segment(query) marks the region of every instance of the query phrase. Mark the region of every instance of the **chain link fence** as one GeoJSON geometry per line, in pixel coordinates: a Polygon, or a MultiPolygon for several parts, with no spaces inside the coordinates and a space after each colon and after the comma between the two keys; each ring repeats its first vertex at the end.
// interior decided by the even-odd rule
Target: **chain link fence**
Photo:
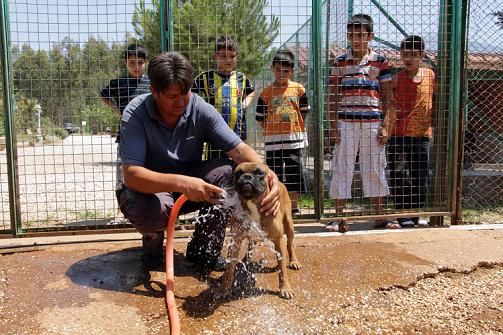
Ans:
{"type": "MultiPolygon", "coordinates": [[[[295,66],[292,79],[305,87],[312,108],[305,121],[309,145],[303,149],[303,163],[308,189],[301,193],[298,203],[302,214],[297,219],[330,221],[336,216],[359,218],[442,215],[450,213],[453,195],[451,191],[453,167],[450,163],[455,123],[448,112],[452,109],[452,80],[455,76],[451,73],[452,11],[459,1],[445,1],[441,7],[437,1],[421,0],[405,4],[396,0],[365,1],[325,0],[320,3],[321,30],[312,29],[313,2],[299,0],[189,1],[139,0],[30,2],[25,0],[10,0],[6,8],[11,50],[10,72],[2,75],[12,77],[13,94],[9,98],[15,109],[15,147],[10,151],[3,147],[0,136],[0,172],[1,204],[0,231],[10,232],[11,224],[9,201],[13,203],[19,213],[17,235],[58,230],[129,228],[118,209],[114,194],[116,165],[116,135],[119,116],[100,101],[99,91],[111,80],[126,72],[122,53],[128,44],[139,43],[145,46],[150,56],[167,49],[179,50],[190,59],[196,74],[216,69],[215,42],[222,35],[232,36],[240,43],[236,70],[245,74],[255,88],[255,96],[246,113],[246,142],[265,156],[263,130],[256,122],[255,112],[260,92],[275,80],[271,69],[272,58],[278,49],[293,51],[295,66]],[[353,194],[342,215],[336,212],[336,204],[328,192],[332,172],[327,101],[330,75],[333,69],[330,60],[344,52],[348,44],[346,25],[349,15],[365,12],[373,17],[375,36],[371,47],[387,58],[393,75],[402,67],[398,47],[405,34],[419,34],[426,40],[425,65],[437,74],[436,112],[428,176],[430,186],[424,206],[398,210],[392,198],[387,196],[383,211],[375,211],[362,193],[361,174],[357,166],[352,183],[353,194]],[[9,199],[8,157],[13,157],[19,191],[14,199],[9,199]],[[314,40],[321,41],[321,64],[314,64],[314,40]],[[321,183],[322,195],[317,192],[316,183],[321,183]],[[324,135],[318,138],[320,128],[324,135]]],[[[465,146],[464,210],[488,208],[501,211],[501,192],[488,187],[501,173],[501,150],[501,132],[497,118],[501,109],[494,101],[499,93],[501,50],[488,49],[475,55],[470,51],[467,64],[469,71],[468,99],[463,103],[467,110],[465,146]]],[[[497,31],[493,24],[497,17],[483,8],[482,4],[472,0],[470,16],[470,37],[485,45],[503,45],[503,43],[487,43],[476,34],[489,27],[497,31]],[[488,16],[493,22],[484,24],[488,16]]],[[[6,109],[2,108],[2,120],[6,109]]]]}
{"type": "Polygon", "coordinates": [[[466,59],[467,83],[467,91],[465,104],[466,110],[464,146],[463,197],[463,218],[464,222],[481,223],[488,223],[503,222],[503,56],[502,38],[503,30],[503,10],[500,2],[493,2],[482,5],[479,1],[471,0],[468,27],[468,51],[466,59]]]}

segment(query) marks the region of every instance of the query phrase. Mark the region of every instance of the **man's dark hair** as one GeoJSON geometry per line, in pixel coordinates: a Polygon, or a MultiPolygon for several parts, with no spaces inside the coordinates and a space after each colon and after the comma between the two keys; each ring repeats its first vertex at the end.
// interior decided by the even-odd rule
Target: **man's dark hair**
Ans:
{"type": "Polygon", "coordinates": [[[347,30],[353,30],[356,28],[365,27],[368,33],[372,33],[373,31],[373,21],[371,17],[371,16],[364,14],[357,14],[352,16],[349,20],[347,24],[347,30]]]}
{"type": "Polygon", "coordinates": [[[400,50],[405,50],[424,51],[425,47],[425,45],[424,41],[420,36],[416,35],[411,35],[402,40],[402,41],[400,45],[400,50]]]}
{"type": "Polygon", "coordinates": [[[180,53],[176,52],[167,52],[160,54],[153,57],[149,64],[148,71],[148,75],[152,87],[162,92],[170,86],[173,85],[179,85],[183,93],[188,93],[190,90],[193,82],[192,80],[193,70],[190,61],[180,53]]]}
{"type": "Polygon", "coordinates": [[[276,64],[280,66],[285,66],[289,67],[293,69],[295,64],[295,60],[294,55],[291,51],[287,50],[279,50],[275,55],[272,61],[272,66],[276,65],[276,64]]]}
{"type": "Polygon", "coordinates": [[[239,46],[238,42],[234,40],[231,36],[227,35],[222,35],[217,39],[216,44],[216,52],[223,50],[238,52],[239,50],[239,46]]]}
{"type": "Polygon", "coordinates": [[[126,61],[129,57],[134,56],[140,58],[147,59],[147,52],[143,45],[137,44],[130,44],[127,48],[124,53],[124,58],[126,61]]]}

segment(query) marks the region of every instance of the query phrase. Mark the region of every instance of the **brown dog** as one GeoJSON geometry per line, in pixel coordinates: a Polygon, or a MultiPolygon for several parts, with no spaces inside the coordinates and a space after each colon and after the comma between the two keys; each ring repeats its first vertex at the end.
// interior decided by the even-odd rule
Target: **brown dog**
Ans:
{"type": "MultiPolygon", "coordinates": [[[[279,183],[280,206],[277,216],[265,216],[259,212],[261,200],[269,193],[269,184],[268,177],[269,169],[266,164],[246,162],[238,165],[234,175],[234,187],[240,199],[243,209],[248,212],[249,216],[254,222],[258,223],[265,234],[274,244],[277,254],[280,268],[279,279],[280,297],[290,300],[294,295],[287,276],[287,250],[290,261],[288,267],[296,270],[300,269],[301,265],[296,256],[293,245],[294,231],[291,209],[291,202],[285,184],[279,183]],[[284,237],[286,233],[286,242],[284,237]]],[[[223,295],[230,294],[235,270],[239,259],[239,255],[243,241],[247,238],[251,244],[254,237],[250,234],[249,226],[244,225],[241,219],[233,218],[230,223],[231,234],[234,234],[234,242],[229,248],[229,254],[230,262],[223,276],[223,295]]],[[[235,216],[240,216],[237,212],[235,216]]]]}

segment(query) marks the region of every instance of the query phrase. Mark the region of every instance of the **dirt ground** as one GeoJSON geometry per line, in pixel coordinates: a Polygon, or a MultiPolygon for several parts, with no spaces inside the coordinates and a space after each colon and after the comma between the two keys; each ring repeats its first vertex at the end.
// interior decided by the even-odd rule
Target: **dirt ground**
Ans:
{"type": "MultiPolygon", "coordinates": [[[[200,274],[183,257],[186,239],[176,241],[175,293],[181,318],[183,334],[476,334],[503,334],[503,229],[473,230],[419,229],[382,234],[303,234],[296,237],[297,252],[303,267],[300,271],[289,270],[289,274],[296,296],[289,301],[279,298],[275,256],[267,244],[259,247],[249,268],[257,284],[226,300],[215,300],[213,295],[221,273],[200,274]]],[[[118,242],[76,243],[0,249],[0,334],[168,334],[168,325],[164,301],[165,275],[163,271],[146,272],[141,268],[139,240],[118,242]]]]}

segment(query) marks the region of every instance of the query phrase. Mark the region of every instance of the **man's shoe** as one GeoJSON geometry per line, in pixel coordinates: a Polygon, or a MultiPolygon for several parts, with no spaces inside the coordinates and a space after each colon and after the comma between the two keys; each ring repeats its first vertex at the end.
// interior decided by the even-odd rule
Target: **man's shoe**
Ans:
{"type": "Polygon", "coordinates": [[[164,232],[159,232],[157,233],[152,233],[143,235],[142,238],[143,253],[141,259],[143,264],[146,269],[156,269],[160,267],[165,264],[165,260],[163,256],[163,252],[164,232]]]}
{"type": "Polygon", "coordinates": [[[161,255],[142,254],[141,258],[143,265],[143,267],[147,270],[154,270],[162,268],[165,264],[165,260],[161,253],[161,255]]]}

